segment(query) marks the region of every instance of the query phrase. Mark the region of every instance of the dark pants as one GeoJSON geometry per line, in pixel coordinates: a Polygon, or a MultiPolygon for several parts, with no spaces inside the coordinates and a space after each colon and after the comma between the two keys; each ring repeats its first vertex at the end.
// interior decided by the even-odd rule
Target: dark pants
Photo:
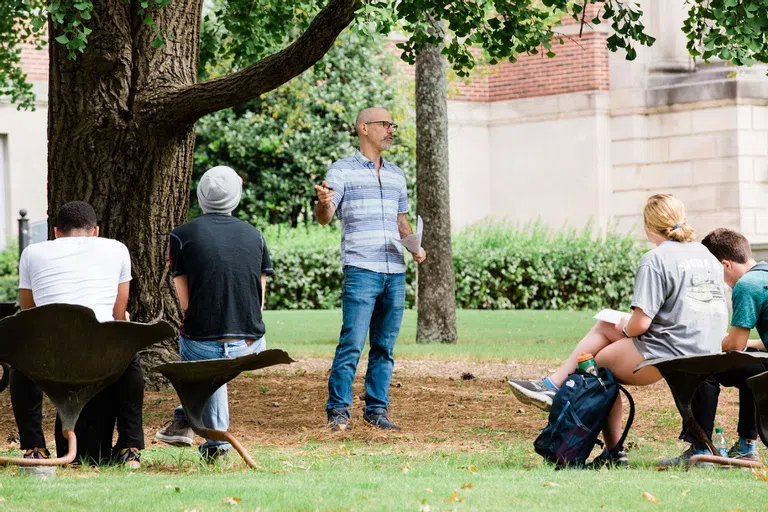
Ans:
{"type": "MultiPolygon", "coordinates": [[[[78,460],[86,460],[90,463],[100,462],[117,455],[121,449],[132,447],[140,449],[144,449],[144,438],[142,424],[142,415],[144,384],[144,376],[136,355],[128,367],[117,381],[103,390],[87,403],[76,424],[75,429],[78,445],[77,456],[78,460]],[[112,445],[112,435],[117,422],[118,440],[113,449],[112,445]]],[[[14,413],[19,430],[20,446],[22,450],[45,446],[45,439],[42,429],[42,393],[39,387],[18,371],[13,370],[11,377],[11,396],[14,413]]],[[[57,415],[55,436],[58,456],[64,456],[68,450],[68,444],[61,432],[61,423],[57,415]]]]}
{"type": "MultiPolygon", "coordinates": [[[[693,415],[707,435],[711,438],[716,414],[720,390],[720,386],[735,387],[739,389],[739,418],[737,432],[740,437],[746,439],[757,439],[756,415],[753,394],[746,382],[748,378],[768,371],[768,363],[761,362],[711,376],[700,386],[695,395],[692,404],[693,415]]],[[[684,424],[679,439],[692,443],[697,442],[696,438],[684,424]]]]}

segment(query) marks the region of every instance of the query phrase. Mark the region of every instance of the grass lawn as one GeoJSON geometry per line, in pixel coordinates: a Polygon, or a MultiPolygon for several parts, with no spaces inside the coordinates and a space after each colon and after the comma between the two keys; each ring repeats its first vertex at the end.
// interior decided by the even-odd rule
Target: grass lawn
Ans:
{"type": "MultiPolygon", "coordinates": [[[[396,349],[396,357],[447,360],[467,359],[472,360],[508,362],[559,361],[568,356],[575,344],[589,329],[594,323],[594,312],[585,311],[495,310],[457,310],[458,343],[450,345],[428,344],[416,344],[416,310],[406,310],[396,349]]],[[[281,348],[298,357],[332,357],[338,341],[342,318],[340,310],[324,311],[266,311],[264,315],[269,346],[281,348]]],[[[758,339],[757,333],[753,329],[751,338],[758,339]]]]}
{"type": "MultiPolygon", "coordinates": [[[[213,510],[322,511],[563,510],[667,510],[768,511],[768,481],[755,474],[738,470],[657,471],[658,457],[677,453],[685,447],[674,440],[680,421],[662,386],[635,394],[642,406],[632,432],[631,469],[606,471],[557,471],[541,464],[541,458],[532,451],[532,440],[545,421],[543,412],[524,410],[507,392],[501,379],[467,382],[436,376],[398,377],[404,384],[392,392],[395,417],[412,425],[396,437],[367,433],[362,426],[341,437],[327,433],[322,425],[325,369],[306,375],[289,367],[267,377],[243,376],[230,387],[234,426],[242,438],[251,433],[246,444],[260,467],[249,471],[235,454],[211,467],[200,462],[196,450],[152,445],[143,453],[143,470],[133,473],[121,468],[62,468],[51,482],[18,475],[15,468],[0,468],[0,510],[114,510],[209,511],[213,510]],[[400,415],[410,399],[412,413],[424,423],[400,415]],[[259,409],[245,409],[246,394],[253,394],[248,407],[261,404],[259,409]],[[446,435],[443,423],[461,435],[446,435]]],[[[541,363],[562,359],[593,322],[591,312],[501,311],[458,311],[460,343],[453,345],[415,345],[415,312],[407,311],[395,356],[400,359],[432,359],[450,361],[541,363]]],[[[332,358],[342,318],[339,311],[270,311],[265,314],[270,347],[283,348],[297,358],[332,358]]],[[[171,393],[148,393],[144,422],[159,426],[177,400],[171,393]]],[[[720,400],[728,413],[718,416],[732,436],[735,429],[736,394],[725,391],[720,400]]],[[[12,414],[4,395],[0,414],[12,414]]],[[[19,454],[10,444],[0,452],[19,454]]]]}
{"type": "MultiPolygon", "coordinates": [[[[405,313],[400,335],[396,347],[396,357],[452,360],[467,359],[505,362],[512,359],[521,362],[548,360],[557,360],[568,355],[573,346],[594,323],[593,312],[569,311],[536,311],[532,310],[504,311],[457,310],[457,320],[459,341],[456,345],[416,344],[416,311],[408,309],[405,313]]],[[[340,310],[327,311],[267,311],[264,315],[269,346],[282,348],[299,357],[332,357],[338,341],[342,318],[340,310]]]]}
{"type": "Polygon", "coordinates": [[[259,449],[251,451],[263,468],[247,471],[229,459],[221,466],[205,467],[194,461],[193,450],[157,449],[147,453],[144,470],[133,474],[117,467],[100,470],[62,469],[52,481],[41,482],[29,477],[11,476],[11,470],[1,471],[0,510],[44,510],[48,511],[93,510],[131,511],[136,510],[190,511],[231,510],[351,511],[360,510],[414,511],[463,510],[720,510],[765,510],[768,506],[768,484],[747,473],[735,470],[660,471],[650,468],[596,472],[584,471],[557,471],[541,466],[532,467],[532,455],[513,445],[482,453],[446,452],[414,453],[347,443],[326,443],[297,450],[259,449]]]}

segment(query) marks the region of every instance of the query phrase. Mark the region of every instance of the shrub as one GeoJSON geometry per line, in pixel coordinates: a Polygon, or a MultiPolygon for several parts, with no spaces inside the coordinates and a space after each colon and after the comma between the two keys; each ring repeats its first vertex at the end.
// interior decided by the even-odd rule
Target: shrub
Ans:
{"type": "MultiPolygon", "coordinates": [[[[591,229],[554,231],[539,224],[518,227],[502,223],[483,223],[470,227],[455,235],[453,240],[457,307],[472,309],[596,309],[604,307],[627,308],[632,294],[634,270],[643,251],[632,236],[610,233],[599,239],[591,229]]],[[[264,232],[277,275],[268,284],[267,307],[271,309],[320,309],[340,306],[343,275],[340,259],[340,233],[337,228],[303,227],[295,229],[270,227],[264,232]]],[[[415,293],[415,266],[408,256],[406,307],[412,307],[415,293]]]]}
{"type": "MultiPolygon", "coordinates": [[[[471,226],[456,234],[453,239],[457,307],[469,309],[597,309],[605,307],[627,309],[632,294],[634,270],[644,250],[632,236],[610,232],[604,237],[597,237],[590,228],[553,230],[537,223],[519,227],[510,224],[485,222],[471,226]]],[[[340,255],[340,230],[336,227],[302,226],[295,228],[284,226],[269,226],[263,231],[277,276],[268,280],[266,306],[270,309],[327,309],[340,307],[343,278],[340,255]]],[[[18,278],[17,247],[13,245],[0,253],[0,301],[16,301],[18,296],[18,278]]],[[[406,307],[413,307],[416,287],[415,265],[407,256],[406,307]]]]}
{"type": "Polygon", "coordinates": [[[8,245],[6,249],[0,252],[0,302],[16,302],[18,299],[18,244],[14,241],[8,245]]]}
{"type": "Polygon", "coordinates": [[[633,236],[609,232],[604,238],[597,237],[590,227],[579,231],[570,227],[557,232],[539,224],[533,224],[520,228],[507,224],[483,223],[469,227],[454,237],[454,267],[456,275],[456,296],[459,307],[471,309],[570,309],[627,308],[632,294],[635,268],[644,251],[636,242],[633,236]]]}

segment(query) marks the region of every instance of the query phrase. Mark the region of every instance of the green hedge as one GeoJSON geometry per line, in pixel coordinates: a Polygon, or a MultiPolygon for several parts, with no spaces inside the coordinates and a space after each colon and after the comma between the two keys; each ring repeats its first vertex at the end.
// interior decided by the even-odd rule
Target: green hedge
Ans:
{"type": "Polygon", "coordinates": [[[628,308],[632,293],[635,268],[644,251],[633,236],[609,232],[605,237],[597,237],[591,229],[554,231],[536,223],[521,229],[507,224],[483,224],[470,227],[455,237],[453,246],[457,307],[472,309],[571,309],[628,308]]]}
{"type": "Polygon", "coordinates": [[[0,252],[0,302],[16,302],[18,299],[18,244],[14,241],[8,245],[6,249],[0,252]]]}
{"type": "MultiPolygon", "coordinates": [[[[626,308],[631,298],[634,270],[644,250],[632,236],[610,233],[600,239],[590,229],[553,231],[535,223],[521,228],[508,224],[486,223],[474,225],[455,235],[453,239],[457,307],[471,309],[596,309],[604,307],[626,308]]],[[[314,226],[294,228],[271,226],[264,233],[276,273],[275,277],[268,281],[266,306],[270,309],[326,309],[340,307],[343,276],[340,260],[340,233],[335,221],[335,227],[314,226]]],[[[0,301],[17,301],[17,247],[12,246],[0,253],[0,301]]],[[[415,294],[415,266],[408,256],[406,306],[412,307],[415,294]]]]}
{"type": "MultiPolygon", "coordinates": [[[[521,228],[509,224],[487,223],[474,225],[455,235],[453,240],[456,283],[456,303],[459,308],[480,309],[595,309],[603,307],[626,308],[631,298],[634,270],[644,249],[637,245],[633,236],[610,233],[602,238],[596,236],[591,229],[554,231],[535,223],[521,228]]],[[[264,234],[268,243],[277,275],[268,283],[267,307],[271,309],[322,309],[340,306],[343,275],[340,263],[339,230],[331,228],[312,227],[292,229],[269,228],[264,234]]],[[[408,258],[406,306],[412,307],[415,289],[415,264],[408,258]]]]}

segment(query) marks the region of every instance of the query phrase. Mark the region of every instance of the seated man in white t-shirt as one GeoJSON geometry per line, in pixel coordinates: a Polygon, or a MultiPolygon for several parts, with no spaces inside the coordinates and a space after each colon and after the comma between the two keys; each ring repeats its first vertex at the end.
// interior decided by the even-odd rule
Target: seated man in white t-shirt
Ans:
{"type": "MultiPolygon", "coordinates": [[[[99,321],[127,320],[127,307],[131,274],[130,256],[126,246],[115,240],[100,238],[95,211],[87,202],[73,201],[62,206],[57,215],[54,240],[31,245],[23,251],[19,265],[19,303],[22,310],[53,303],[77,304],[91,308],[99,321]]],[[[138,360],[135,356],[132,362],[118,381],[105,389],[87,404],[76,426],[78,441],[78,455],[97,463],[107,459],[116,460],[134,468],[140,467],[140,451],[144,446],[142,415],[144,378],[138,360]],[[115,421],[118,429],[118,441],[113,449],[111,444],[115,421]]],[[[14,370],[11,375],[11,396],[15,418],[19,429],[20,445],[25,458],[49,458],[42,429],[42,391],[22,374],[14,370]]],[[[57,420],[57,447],[66,452],[67,444],[60,436],[60,425],[57,420]]]]}

